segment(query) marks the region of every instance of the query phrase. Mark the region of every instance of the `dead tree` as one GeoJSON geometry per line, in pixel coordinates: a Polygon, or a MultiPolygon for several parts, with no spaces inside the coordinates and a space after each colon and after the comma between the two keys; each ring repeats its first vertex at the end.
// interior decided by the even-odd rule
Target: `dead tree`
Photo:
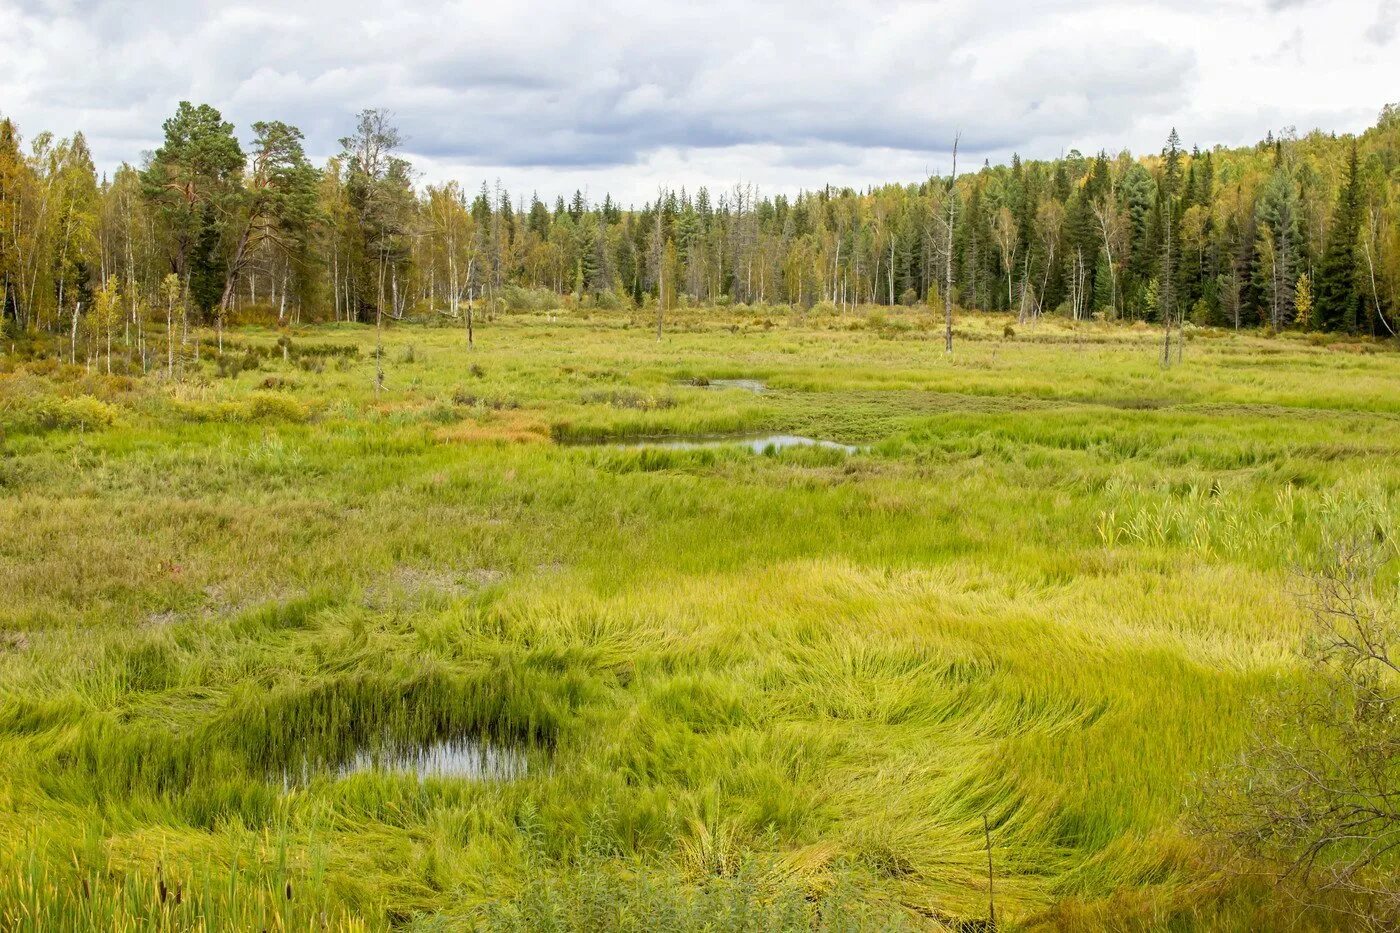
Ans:
{"type": "Polygon", "coordinates": [[[953,317],[952,313],[953,291],[953,249],[956,195],[957,153],[960,133],[956,133],[952,153],[952,170],[949,185],[949,205],[947,231],[947,249],[945,259],[945,290],[944,301],[945,323],[945,353],[951,353],[953,348],[953,317]]]}

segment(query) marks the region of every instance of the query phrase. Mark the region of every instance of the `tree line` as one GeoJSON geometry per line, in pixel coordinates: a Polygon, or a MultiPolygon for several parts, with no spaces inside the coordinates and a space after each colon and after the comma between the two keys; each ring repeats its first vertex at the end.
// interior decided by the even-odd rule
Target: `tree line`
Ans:
{"type": "Polygon", "coordinates": [[[910,305],[1087,318],[1394,334],[1400,288],[1400,105],[1386,106],[1375,125],[1358,136],[1282,131],[1246,148],[1185,149],[1174,129],[1159,154],[1069,154],[1054,160],[1023,160],[917,183],[767,196],[744,184],[722,192],[663,190],[638,209],[612,200],[515,198],[498,184],[469,191],[456,181],[419,187],[390,113],[366,109],[324,167],[311,165],[299,129],[279,121],[254,122],[247,148],[217,109],[184,102],[164,124],[163,143],[142,162],[100,179],[82,133],[63,140],[41,131],[25,144],[12,120],[0,120],[0,310],[8,330],[62,334],[76,358],[80,337],[89,355],[118,338],[140,346],[148,327],[221,326],[236,310],[257,308],[281,322],[445,316],[469,324],[473,307],[517,307],[533,290],[605,306],[763,304],[814,306],[910,305]]]}

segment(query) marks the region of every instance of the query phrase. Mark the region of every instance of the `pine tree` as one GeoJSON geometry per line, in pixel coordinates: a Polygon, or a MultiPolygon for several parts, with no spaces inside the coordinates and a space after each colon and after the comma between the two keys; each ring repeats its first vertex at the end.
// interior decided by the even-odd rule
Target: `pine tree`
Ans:
{"type": "Polygon", "coordinates": [[[174,116],[164,122],[164,142],[141,175],[146,197],[153,203],[161,229],[170,239],[172,270],[179,274],[196,273],[195,265],[203,265],[206,273],[221,233],[221,219],[241,189],[241,175],[245,160],[232,124],[224,121],[219,111],[207,104],[196,106],[181,100],[174,116]]]}

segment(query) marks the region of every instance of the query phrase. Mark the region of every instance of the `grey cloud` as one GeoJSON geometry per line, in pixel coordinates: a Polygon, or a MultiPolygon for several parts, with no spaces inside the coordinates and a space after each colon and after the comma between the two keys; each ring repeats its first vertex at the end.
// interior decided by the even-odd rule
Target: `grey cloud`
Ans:
{"type": "Polygon", "coordinates": [[[1375,21],[1368,27],[1365,34],[1367,39],[1378,46],[1388,45],[1395,37],[1400,27],[1400,0],[1381,0],[1378,7],[1375,21]]]}
{"type": "MultiPolygon", "coordinates": [[[[907,0],[716,0],[704,5],[675,0],[522,0],[509,4],[400,2],[393,10],[371,0],[241,0],[216,6],[137,0],[125,3],[0,1],[0,32],[19,38],[9,71],[0,73],[0,98],[26,131],[89,129],[102,160],[134,159],[157,143],[161,123],[181,98],[213,102],[246,133],[252,120],[278,118],[301,126],[315,155],[331,155],[360,107],[383,106],[395,111],[413,153],[434,164],[573,170],[632,167],[670,150],[719,163],[726,152],[763,152],[771,164],[806,170],[867,165],[873,151],[908,164],[937,163],[957,131],[972,159],[1011,151],[1045,156],[1096,139],[1123,146],[1146,125],[1157,139],[1198,97],[1199,56],[1188,34],[1159,35],[1140,28],[1133,11],[1197,19],[1213,8],[1203,0],[1140,0],[1134,8],[1104,0],[1006,0],[985,4],[907,0]]],[[[1396,0],[1384,0],[1371,39],[1385,43],[1394,32],[1396,0]]],[[[1268,16],[1253,0],[1241,0],[1230,9],[1268,16]]],[[[1266,0],[1270,11],[1302,5],[1307,0],[1266,0]]]]}

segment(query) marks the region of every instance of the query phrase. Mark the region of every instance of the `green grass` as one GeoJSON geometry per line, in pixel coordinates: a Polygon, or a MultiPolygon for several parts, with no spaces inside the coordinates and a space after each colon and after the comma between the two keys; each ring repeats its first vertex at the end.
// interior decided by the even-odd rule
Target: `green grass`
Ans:
{"type": "Polygon", "coordinates": [[[1153,331],[1049,322],[1004,338],[1001,319],[964,319],[953,357],[921,317],[779,317],[677,312],[662,343],[641,316],[514,316],[481,326],[474,352],[456,330],[397,325],[386,330],[387,390],[374,393],[373,329],[331,325],[294,332],[285,360],[274,331],[234,332],[221,362],[206,343],[178,382],[6,358],[0,381],[0,867],[0,929],[368,928],[645,929],[933,929],[986,917],[985,815],[991,826],[998,914],[1007,925],[1064,929],[1193,929],[1328,925],[1221,871],[1211,845],[1183,828],[1200,781],[1246,742],[1253,706],[1301,674],[1295,569],[1337,530],[1362,528],[1392,548],[1400,536],[1400,359],[1393,347],[1194,332],[1181,365],[1162,371],[1153,331]],[[333,772],[360,745],[468,735],[522,745],[532,765],[520,780],[479,782],[333,772]],[[862,445],[861,452],[625,449],[563,441],[773,430],[862,445]],[[764,394],[688,386],[700,377],[765,379],[764,394]],[[279,776],[311,763],[322,775],[289,784],[279,776]]]}

